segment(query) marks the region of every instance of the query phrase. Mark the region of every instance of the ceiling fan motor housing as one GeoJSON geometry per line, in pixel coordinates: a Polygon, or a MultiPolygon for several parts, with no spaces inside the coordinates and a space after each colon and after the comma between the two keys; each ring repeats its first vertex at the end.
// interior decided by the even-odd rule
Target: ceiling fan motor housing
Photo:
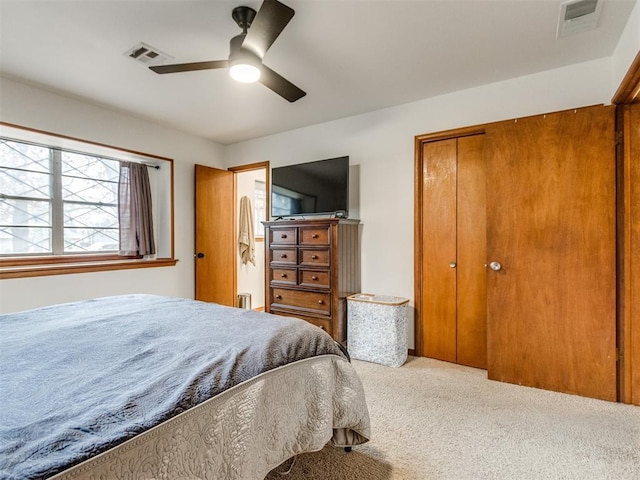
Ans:
{"type": "Polygon", "coordinates": [[[244,35],[246,33],[256,15],[256,11],[249,7],[244,6],[240,6],[233,9],[232,13],[232,17],[237,24],[243,31],[244,35]]]}
{"type": "Polygon", "coordinates": [[[241,47],[246,36],[244,33],[231,38],[230,44],[229,65],[232,66],[237,63],[242,63],[254,65],[259,68],[262,64],[262,59],[248,49],[241,47]]]}

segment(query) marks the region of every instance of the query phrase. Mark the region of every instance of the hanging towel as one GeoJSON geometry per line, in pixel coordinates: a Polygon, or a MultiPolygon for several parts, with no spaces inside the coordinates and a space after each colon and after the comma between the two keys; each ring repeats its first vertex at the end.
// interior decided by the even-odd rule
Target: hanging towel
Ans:
{"type": "Polygon", "coordinates": [[[239,253],[243,265],[251,262],[255,267],[255,241],[253,229],[253,209],[251,201],[248,196],[243,196],[240,200],[239,231],[238,245],[239,247],[239,253]]]}

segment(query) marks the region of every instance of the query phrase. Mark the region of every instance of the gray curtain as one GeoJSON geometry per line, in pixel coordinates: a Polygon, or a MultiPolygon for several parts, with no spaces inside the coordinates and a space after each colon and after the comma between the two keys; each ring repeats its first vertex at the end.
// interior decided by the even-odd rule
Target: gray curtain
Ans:
{"type": "Polygon", "coordinates": [[[153,228],[151,192],[147,166],[142,164],[130,162],[121,162],[119,179],[118,202],[120,228],[120,242],[119,255],[152,255],[156,253],[153,228]]]}

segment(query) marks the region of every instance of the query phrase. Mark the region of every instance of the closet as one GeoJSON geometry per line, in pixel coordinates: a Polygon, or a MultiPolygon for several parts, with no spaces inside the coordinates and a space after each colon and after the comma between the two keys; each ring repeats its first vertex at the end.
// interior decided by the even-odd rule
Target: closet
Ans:
{"type": "Polygon", "coordinates": [[[485,178],[483,152],[484,134],[476,135],[425,142],[422,147],[423,165],[423,199],[425,207],[422,213],[423,263],[424,281],[422,286],[423,308],[422,323],[423,354],[429,357],[486,369],[487,344],[486,339],[486,318],[485,251],[486,245],[485,204],[485,178]]]}
{"type": "Polygon", "coordinates": [[[597,106],[507,121],[416,138],[416,227],[417,285],[416,346],[417,354],[468,365],[467,352],[485,348],[487,370],[489,379],[616,401],[616,179],[614,107],[597,106]]]}

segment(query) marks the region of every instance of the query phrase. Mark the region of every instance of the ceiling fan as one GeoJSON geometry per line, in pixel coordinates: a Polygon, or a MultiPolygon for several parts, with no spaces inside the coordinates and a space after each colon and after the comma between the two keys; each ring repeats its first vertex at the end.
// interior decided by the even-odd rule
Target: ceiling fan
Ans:
{"type": "Polygon", "coordinates": [[[264,0],[258,12],[249,7],[241,6],[234,8],[231,16],[243,32],[230,40],[230,54],[228,60],[221,60],[179,64],[152,66],[148,67],[156,73],[162,74],[211,69],[229,68],[232,78],[245,83],[259,81],[264,85],[290,102],[294,102],[305,96],[305,92],[263,64],[262,60],[265,54],[295,14],[293,9],[276,0],[264,0]]]}

